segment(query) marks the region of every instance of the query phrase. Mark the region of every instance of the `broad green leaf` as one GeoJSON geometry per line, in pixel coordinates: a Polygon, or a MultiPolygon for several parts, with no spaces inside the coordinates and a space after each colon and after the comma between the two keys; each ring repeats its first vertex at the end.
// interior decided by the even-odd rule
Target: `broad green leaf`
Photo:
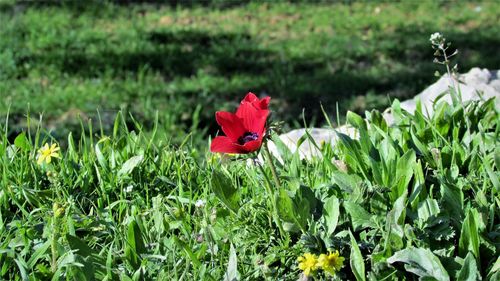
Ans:
{"type": "Polygon", "coordinates": [[[225,274],[224,275],[224,281],[234,281],[238,280],[237,261],[237,257],[235,249],[232,243],[231,242],[230,247],[229,258],[227,270],[225,274]]]}
{"type": "Polygon", "coordinates": [[[108,167],[107,166],[107,162],[101,150],[99,144],[100,146],[101,141],[99,141],[99,142],[95,144],[95,151],[96,157],[100,166],[104,168],[108,167]]]}
{"type": "Polygon", "coordinates": [[[215,170],[212,173],[211,183],[211,187],[214,193],[225,206],[232,211],[236,213],[239,209],[239,198],[240,196],[238,190],[235,188],[233,186],[230,179],[222,172],[215,170]]]}
{"type": "Polygon", "coordinates": [[[357,167],[362,174],[365,179],[369,179],[368,175],[368,171],[367,167],[370,163],[368,156],[360,147],[358,142],[357,142],[352,139],[348,135],[335,131],[342,145],[346,148],[342,151],[344,151],[346,158],[347,163],[349,167],[353,168],[357,167]]]}
{"type": "Polygon", "coordinates": [[[413,273],[420,277],[421,280],[431,280],[428,278],[433,278],[439,281],[449,281],[450,277],[438,258],[428,249],[410,247],[397,252],[394,255],[387,259],[387,262],[391,264],[398,262],[405,263],[405,269],[409,272],[413,273]]]}
{"type": "Polygon", "coordinates": [[[354,231],[358,231],[365,228],[369,227],[374,228],[377,226],[372,220],[373,215],[369,213],[358,204],[350,201],[345,201],[343,204],[345,210],[349,213],[354,231]]]}
{"type": "Polygon", "coordinates": [[[462,191],[458,186],[452,184],[443,183],[441,186],[440,191],[442,199],[441,198],[440,203],[445,211],[449,212],[452,217],[459,221],[463,219],[463,213],[464,209],[463,207],[464,199],[464,195],[462,191]]]}
{"type": "MultiPolygon", "coordinates": [[[[500,185],[499,174],[494,172],[489,162],[490,160],[486,158],[483,162],[484,166],[484,170],[485,169],[490,180],[493,185],[495,192],[496,192],[500,191],[500,185]]],[[[497,167],[498,170],[500,167],[497,167]]]]}
{"type": "Polygon", "coordinates": [[[295,207],[296,215],[299,219],[302,225],[305,227],[307,223],[307,220],[311,218],[313,212],[316,208],[318,201],[310,187],[304,185],[300,185],[300,186],[293,198],[293,200],[295,207]]]}
{"type": "Polygon", "coordinates": [[[87,257],[93,254],[97,254],[97,252],[92,249],[83,241],[79,238],[75,236],[67,234],[66,237],[67,240],[69,245],[72,250],[77,250],[77,254],[84,257],[87,257]]]}
{"type": "Polygon", "coordinates": [[[392,210],[388,213],[387,217],[386,226],[386,232],[388,236],[386,241],[390,242],[391,248],[397,250],[401,249],[404,245],[403,246],[404,229],[403,227],[406,215],[405,211],[406,209],[406,197],[407,193],[405,192],[401,197],[397,199],[392,210]]]}
{"type": "Polygon", "coordinates": [[[499,280],[494,278],[496,277],[500,277],[500,256],[498,256],[496,261],[492,266],[488,273],[487,280],[499,280]]]}
{"type": "Polygon", "coordinates": [[[277,212],[280,219],[289,224],[287,227],[287,231],[295,232],[299,229],[304,230],[304,226],[301,223],[300,219],[296,215],[295,209],[295,205],[292,199],[289,195],[284,189],[280,189],[275,196],[277,212]]]}
{"type": "Polygon", "coordinates": [[[14,145],[18,148],[22,150],[28,150],[30,147],[31,146],[26,136],[26,133],[23,131],[16,137],[14,141],[14,145]]]}
{"type": "Polygon", "coordinates": [[[462,227],[459,242],[459,254],[465,257],[470,250],[478,260],[479,258],[479,236],[477,224],[476,217],[473,211],[475,209],[470,209],[466,216],[462,225],[462,227]]]}
{"type": "Polygon", "coordinates": [[[427,199],[419,204],[417,214],[418,212],[418,219],[423,223],[427,222],[429,218],[435,217],[440,213],[440,209],[437,200],[428,198],[427,199]]]}
{"type": "Polygon", "coordinates": [[[136,221],[137,220],[131,220],[128,227],[126,244],[125,247],[125,255],[127,259],[134,268],[137,269],[139,268],[141,259],[140,255],[146,252],[146,250],[141,231],[136,221]]]}
{"type": "Polygon", "coordinates": [[[118,175],[127,175],[131,173],[134,169],[135,168],[143,161],[144,157],[143,155],[138,155],[132,157],[125,162],[121,168],[118,173],[118,175]]]}
{"type": "Polygon", "coordinates": [[[142,275],[142,269],[140,268],[138,268],[134,273],[132,276],[132,280],[135,281],[143,280],[142,275]]]}
{"type": "Polygon", "coordinates": [[[363,152],[367,154],[370,152],[372,145],[370,138],[367,131],[367,125],[366,120],[365,120],[359,115],[351,111],[348,111],[346,116],[347,122],[347,123],[351,125],[359,131],[359,142],[361,146],[363,152]]]}
{"type": "Polygon", "coordinates": [[[332,175],[334,181],[340,188],[341,189],[346,192],[351,193],[356,189],[357,185],[361,182],[361,178],[360,178],[356,175],[351,175],[338,171],[334,171],[333,170],[332,175]]]}
{"type": "Polygon", "coordinates": [[[476,260],[472,252],[468,252],[461,270],[459,271],[458,275],[457,280],[466,281],[473,281],[480,280],[480,274],[477,267],[476,260]]]}
{"type": "Polygon", "coordinates": [[[346,117],[347,123],[356,128],[359,130],[363,129],[366,130],[367,128],[366,121],[359,115],[351,111],[348,111],[346,115],[346,117]]]}
{"type": "Polygon", "coordinates": [[[413,175],[413,168],[416,163],[416,156],[414,150],[408,150],[402,157],[398,159],[397,164],[395,180],[392,187],[391,193],[393,197],[392,200],[393,201],[400,197],[408,188],[409,183],[413,175]]]}
{"type": "Polygon", "coordinates": [[[333,196],[332,196],[325,200],[323,208],[324,208],[325,212],[324,217],[328,236],[332,235],[336,229],[339,217],[339,201],[337,197],[333,196]]]}
{"type": "Polygon", "coordinates": [[[434,164],[433,166],[437,166],[437,162],[436,164],[433,157],[432,157],[428,147],[420,140],[417,134],[417,129],[413,126],[411,126],[410,135],[414,145],[418,150],[424,157],[425,161],[429,163],[434,164]]]}
{"type": "Polygon", "coordinates": [[[351,248],[350,257],[350,266],[353,273],[354,274],[357,281],[365,281],[365,266],[362,254],[356,241],[352,233],[349,230],[351,248]]]}
{"type": "Polygon", "coordinates": [[[309,187],[301,185],[293,197],[288,192],[283,189],[280,190],[275,196],[277,211],[280,219],[289,224],[295,224],[296,227],[292,225],[287,225],[288,231],[296,231],[297,228],[305,232],[308,220],[312,216],[312,212],[316,207],[318,201],[309,187]]]}
{"type": "Polygon", "coordinates": [[[414,166],[414,179],[413,181],[414,185],[412,189],[411,193],[409,197],[409,201],[411,205],[412,209],[416,209],[416,208],[422,199],[426,198],[427,190],[426,192],[425,178],[423,173],[422,164],[420,160],[418,160],[414,166]]]}

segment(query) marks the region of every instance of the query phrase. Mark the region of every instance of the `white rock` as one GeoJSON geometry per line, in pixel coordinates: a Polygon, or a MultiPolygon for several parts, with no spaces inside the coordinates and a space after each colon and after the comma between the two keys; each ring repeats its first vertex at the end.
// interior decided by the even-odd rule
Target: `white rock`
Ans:
{"type": "MultiPolygon", "coordinates": [[[[421,100],[423,112],[428,116],[431,116],[433,112],[433,103],[437,97],[446,92],[447,94],[440,99],[451,104],[452,102],[452,98],[449,92],[450,88],[456,85],[459,87],[463,101],[476,100],[482,99],[486,100],[493,97],[500,97],[500,92],[496,88],[498,81],[496,72],[491,72],[486,69],[473,68],[468,73],[460,75],[459,82],[455,81],[446,74],[433,84],[412,99],[402,102],[401,103],[401,108],[413,114],[415,112],[417,99],[421,100]],[[494,76],[495,80],[491,81],[494,76]]],[[[496,99],[496,105],[500,106],[500,99],[496,99]]]]}
{"type": "MultiPolygon", "coordinates": [[[[486,69],[472,68],[468,73],[460,75],[459,82],[452,79],[447,75],[445,75],[412,99],[401,102],[401,108],[412,114],[415,112],[417,99],[421,100],[423,112],[428,116],[431,116],[433,112],[433,103],[437,97],[446,92],[449,92],[440,99],[451,104],[452,100],[449,90],[454,84],[459,86],[461,93],[462,101],[485,99],[484,100],[494,97],[499,97],[496,100],[496,107],[500,106],[500,71],[490,71],[486,69]]],[[[314,157],[321,157],[321,153],[310,140],[306,140],[297,148],[297,143],[305,134],[305,129],[297,129],[281,135],[280,138],[292,152],[299,151],[300,159],[310,159],[314,157]]],[[[333,129],[309,128],[308,130],[315,143],[320,146],[325,143],[330,143],[333,147],[338,139],[337,135],[333,129]]],[[[349,126],[341,126],[335,130],[354,138],[358,138],[356,129],[349,126]]],[[[272,154],[282,162],[277,149],[274,143],[270,142],[269,147],[272,154]]],[[[393,117],[389,109],[384,111],[383,115],[389,125],[393,123],[393,117]]]]}
{"type": "MultiPolygon", "coordinates": [[[[321,128],[299,129],[293,130],[285,134],[280,135],[280,138],[283,142],[294,154],[297,150],[301,159],[310,159],[314,157],[321,157],[321,151],[316,146],[320,148],[325,144],[328,143],[334,146],[338,139],[337,132],[345,134],[353,138],[358,138],[357,131],[356,129],[350,126],[345,125],[334,129],[321,128]],[[314,142],[308,138],[303,141],[299,148],[297,145],[300,139],[306,134],[306,130],[314,141],[314,142]]],[[[270,142],[269,145],[270,152],[282,162],[282,160],[274,143],[270,142]]]]}

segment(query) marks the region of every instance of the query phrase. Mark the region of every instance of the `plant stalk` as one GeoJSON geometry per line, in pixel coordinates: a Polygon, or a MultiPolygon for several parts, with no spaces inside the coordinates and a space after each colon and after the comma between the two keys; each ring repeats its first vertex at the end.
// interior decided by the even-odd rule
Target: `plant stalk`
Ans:
{"type": "Polygon", "coordinates": [[[270,167],[272,173],[273,179],[277,187],[281,188],[281,184],[279,179],[277,175],[276,169],[271,157],[271,154],[268,147],[267,142],[263,145],[264,147],[264,151],[265,157],[267,162],[270,167]]]}

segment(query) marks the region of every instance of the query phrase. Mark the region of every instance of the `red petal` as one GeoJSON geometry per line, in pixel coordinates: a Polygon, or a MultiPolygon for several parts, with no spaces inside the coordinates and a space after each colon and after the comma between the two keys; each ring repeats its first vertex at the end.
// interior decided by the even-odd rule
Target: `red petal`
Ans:
{"type": "Polygon", "coordinates": [[[252,103],[256,101],[259,101],[258,97],[253,93],[252,92],[248,92],[244,99],[243,99],[241,103],[245,102],[249,102],[252,103]]]}
{"type": "Polygon", "coordinates": [[[233,142],[229,137],[221,136],[215,137],[212,141],[210,149],[211,152],[228,153],[235,153],[242,154],[247,153],[243,146],[239,145],[238,144],[233,142]]]}
{"type": "Polygon", "coordinates": [[[250,153],[256,151],[261,147],[262,143],[262,138],[259,138],[259,139],[252,141],[250,141],[244,144],[243,147],[248,153],[250,153]]]}
{"type": "Polygon", "coordinates": [[[246,132],[243,120],[235,114],[228,112],[218,111],[220,112],[216,112],[216,119],[217,123],[221,126],[222,130],[226,136],[230,138],[233,142],[237,142],[238,139],[246,132]]]}
{"type": "Polygon", "coordinates": [[[251,103],[243,102],[237,110],[236,115],[242,120],[245,131],[259,133],[259,134],[264,130],[266,121],[269,114],[269,110],[260,110],[254,107],[251,103]]]}
{"type": "Polygon", "coordinates": [[[263,110],[268,109],[269,103],[271,98],[268,96],[264,98],[259,101],[258,106],[255,106],[263,110]]]}
{"type": "Polygon", "coordinates": [[[268,96],[262,99],[259,99],[256,95],[251,92],[249,92],[241,102],[241,104],[248,102],[250,103],[258,109],[262,109],[263,110],[268,109],[268,106],[270,101],[270,97],[268,96]]]}

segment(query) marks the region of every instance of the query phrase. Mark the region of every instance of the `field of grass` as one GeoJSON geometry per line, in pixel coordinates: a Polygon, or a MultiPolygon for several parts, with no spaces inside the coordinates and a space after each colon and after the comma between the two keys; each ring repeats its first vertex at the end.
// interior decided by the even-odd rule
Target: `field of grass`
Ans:
{"type": "Polygon", "coordinates": [[[97,109],[101,116],[101,123],[108,133],[117,110],[129,112],[149,130],[158,110],[161,127],[176,137],[180,133],[195,128],[213,133],[216,128],[213,118],[213,111],[235,105],[241,95],[249,91],[273,96],[274,115],[292,127],[302,126],[302,109],[309,123],[323,124],[320,103],[335,117],[337,102],[342,113],[349,109],[361,113],[366,109],[387,107],[393,98],[406,99],[417,93],[436,79],[431,75],[436,70],[428,40],[429,34],[440,30],[460,49],[460,69],[465,71],[474,66],[496,69],[500,63],[498,52],[500,28],[499,22],[500,6],[493,1],[472,4],[465,2],[407,1],[402,3],[315,4],[257,3],[222,9],[160,5],[64,4],[40,5],[30,2],[0,6],[0,116],[5,116],[10,108],[11,136],[15,136],[25,124],[25,115],[29,109],[36,122],[39,113],[44,113],[45,127],[52,128],[55,135],[63,136],[70,130],[79,131],[79,123],[75,122],[77,115],[98,121],[97,109]]]}
{"type": "Polygon", "coordinates": [[[442,2],[319,4],[256,3],[225,8],[101,4],[86,6],[0,2],[0,96],[0,176],[0,280],[360,280],[500,280],[500,113],[494,101],[445,103],[437,100],[432,118],[427,118],[419,106],[413,116],[400,108],[398,98],[407,98],[435,79],[433,73],[443,68],[432,63],[433,54],[428,35],[441,30],[460,51],[457,60],[463,70],[473,66],[498,68],[499,5],[491,1],[478,4],[442,2]],[[337,123],[335,101],[350,111],[340,117],[360,132],[357,140],[341,133],[336,146],[322,145],[320,157],[307,162],[281,144],[274,129],[266,131],[275,142],[282,160],[264,155],[264,164],[255,155],[225,155],[209,152],[210,134],[219,129],[214,117],[215,110],[233,110],[248,90],[271,96],[272,121],[285,121],[284,127],[302,126],[301,107],[306,107],[306,122],[337,123]],[[355,111],[390,105],[395,122],[388,125],[377,110],[366,111],[366,120],[355,111]],[[323,116],[318,102],[322,101],[326,112],[323,116]]]}
{"type": "Polygon", "coordinates": [[[392,106],[396,123],[389,127],[378,111],[370,112],[367,124],[354,112],[347,113],[347,122],[359,130],[359,141],[344,135],[335,147],[324,146],[321,158],[308,162],[300,161],[298,153],[291,153],[272,135],[279,147],[283,163],[270,158],[276,171],[276,182],[270,165],[251,164],[243,157],[223,156],[194,149],[188,140],[178,147],[166,141],[169,137],[154,130],[148,135],[138,126],[131,129],[120,115],[116,118],[111,135],[84,133],[76,140],[72,134],[66,136],[67,147],[55,152],[50,163],[42,162],[40,147],[45,143],[57,146],[54,140],[43,139],[40,130],[20,133],[11,144],[4,134],[0,142],[0,279],[5,280],[298,280],[305,268],[297,260],[309,253],[314,265],[318,256],[337,251],[345,260],[335,267],[311,267],[310,280],[499,280],[500,250],[499,149],[500,117],[491,100],[481,105],[476,102],[452,105],[437,103],[434,118],[426,119],[420,109],[413,116],[401,110],[397,101],[392,106]]]}

